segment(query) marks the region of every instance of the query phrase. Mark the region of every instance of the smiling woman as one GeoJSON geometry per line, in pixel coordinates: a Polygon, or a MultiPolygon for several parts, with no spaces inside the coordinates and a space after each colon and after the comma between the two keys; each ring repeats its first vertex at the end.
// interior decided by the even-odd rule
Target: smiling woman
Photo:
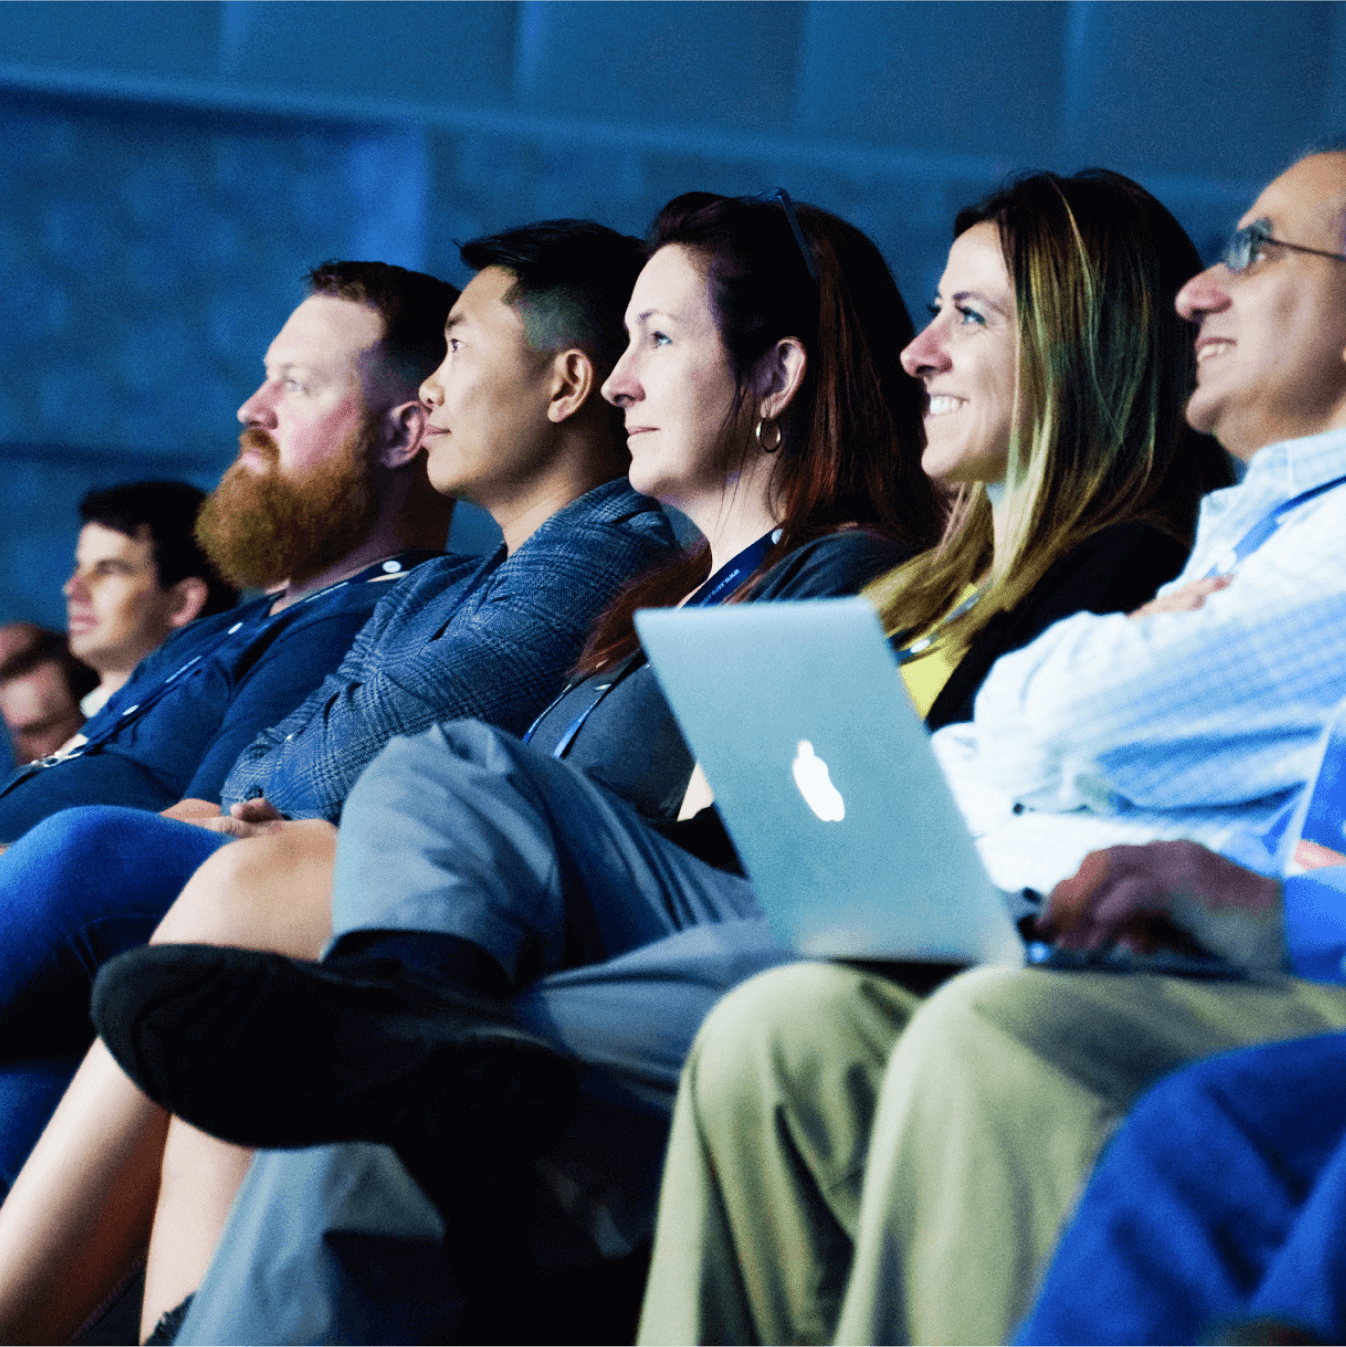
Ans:
{"type": "Polygon", "coordinates": [[[902,352],[903,367],[926,386],[926,472],[958,488],[954,510],[942,546],[890,574],[869,589],[897,649],[907,687],[930,728],[972,718],[972,699],[995,659],[1074,611],[1132,611],[1180,569],[1190,544],[1199,495],[1231,481],[1229,461],[1213,441],[1188,429],[1182,412],[1195,375],[1190,335],[1173,305],[1179,290],[1200,265],[1196,250],[1171,214],[1140,186],[1115,173],[1094,169],[1071,178],[1039,173],[960,213],[929,324],[902,352]]]}
{"type": "Polygon", "coordinates": [[[950,484],[971,483],[1003,484],[1007,466],[1010,438],[1014,423],[1018,367],[1017,309],[996,227],[985,221],[962,233],[953,244],[932,312],[932,321],[902,353],[904,369],[927,384],[926,447],[921,466],[933,477],[950,484]]]}

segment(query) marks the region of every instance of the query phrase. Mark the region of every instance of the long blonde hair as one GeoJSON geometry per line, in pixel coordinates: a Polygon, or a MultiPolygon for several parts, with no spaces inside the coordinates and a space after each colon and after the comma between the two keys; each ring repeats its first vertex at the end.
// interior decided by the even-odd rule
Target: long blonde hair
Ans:
{"type": "Polygon", "coordinates": [[[1017,605],[1057,560],[1097,531],[1121,521],[1145,519],[1182,541],[1190,541],[1200,495],[1233,480],[1229,461],[1213,440],[1189,430],[1181,414],[1196,374],[1191,332],[1173,309],[1177,290],[1202,267],[1197,251],[1175,218],[1139,184],[1107,170],[1089,170],[1068,178],[1042,172],[1023,179],[956,217],[955,237],[985,220],[995,223],[1016,297],[1019,370],[1006,477],[1003,538],[996,548],[989,499],[982,484],[959,488],[940,545],[874,582],[864,591],[880,612],[889,635],[916,634],[940,620],[970,583],[986,583],[978,602],[950,625],[946,634],[959,657],[992,616],[1017,605]]]}

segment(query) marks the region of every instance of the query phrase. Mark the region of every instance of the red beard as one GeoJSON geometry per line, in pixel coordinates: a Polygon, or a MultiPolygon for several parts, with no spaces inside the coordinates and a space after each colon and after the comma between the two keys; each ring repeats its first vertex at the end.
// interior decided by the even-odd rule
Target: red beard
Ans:
{"type": "Polygon", "coordinates": [[[287,475],[280,470],[278,445],[266,431],[253,427],[240,434],[240,459],[231,466],[201,508],[196,525],[197,540],[223,576],[236,586],[267,589],[286,581],[299,585],[338,563],[369,536],[379,511],[370,484],[371,447],[379,425],[376,417],[367,416],[332,456],[301,474],[287,475]],[[244,452],[266,456],[267,468],[261,472],[240,462],[244,452]]]}

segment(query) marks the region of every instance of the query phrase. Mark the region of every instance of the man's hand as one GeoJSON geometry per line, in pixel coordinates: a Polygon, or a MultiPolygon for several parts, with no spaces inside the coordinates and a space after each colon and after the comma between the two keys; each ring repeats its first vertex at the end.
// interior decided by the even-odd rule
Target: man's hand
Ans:
{"type": "Polygon", "coordinates": [[[259,798],[232,804],[229,815],[219,815],[213,818],[192,820],[209,829],[238,838],[245,838],[278,831],[289,821],[277,809],[264,799],[259,798]]]}
{"type": "Polygon", "coordinates": [[[219,806],[203,800],[187,799],[162,812],[163,816],[191,823],[209,830],[240,838],[276,831],[278,826],[286,821],[283,815],[265,799],[258,798],[234,804],[228,815],[223,814],[219,806]]]}
{"type": "Polygon", "coordinates": [[[1203,607],[1208,596],[1229,586],[1233,579],[1233,575],[1217,575],[1196,580],[1162,597],[1155,598],[1130,614],[1131,619],[1162,613],[1194,611],[1203,607]]]}
{"type": "Polygon", "coordinates": [[[268,801],[261,797],[236,803],[231,806],[230,814],[233,818],[249,824],[258,824],[285,820],[285,816],[268,801]]]}
{"type": "Polygon", "coordinates": [[[1076,874],[1057,885],[1038,924],[1041,935],[1064,948],[1098,949],[1115,943],[1143,953],[1162,947],[1190,951],[1192,943],[1243,968],[1258,972],[1281,971],[1286,967],[1280,881],[1251,872],[1191,841],[1161,841],[1142,846],[1120,846],[1087,855],[1076,874]]]}

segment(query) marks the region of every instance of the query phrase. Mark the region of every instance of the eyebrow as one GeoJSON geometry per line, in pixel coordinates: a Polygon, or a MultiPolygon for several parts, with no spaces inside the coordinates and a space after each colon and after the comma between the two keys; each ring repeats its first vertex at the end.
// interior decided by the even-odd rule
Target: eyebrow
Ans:
{"type": "Polygon", "coordinates": [[[268,377],[278,377],[299,370],[316,376],[323,372],[321,367],[313,362],[296,359],[289,359],[274,364],[269,361],[264,361],[264,369],[268,377]]]}
{"type": "MultiPolygon", "coordinates": [[[[966,289],[959,291],[948,297],[946,302],[955,304],[969,300],[975,300],[994,310],[1006,318],[1010,316],[1008,312],[982,292],[966,289]]],[[[938,299],[938,290],[935,295],[938,299]]]]}

